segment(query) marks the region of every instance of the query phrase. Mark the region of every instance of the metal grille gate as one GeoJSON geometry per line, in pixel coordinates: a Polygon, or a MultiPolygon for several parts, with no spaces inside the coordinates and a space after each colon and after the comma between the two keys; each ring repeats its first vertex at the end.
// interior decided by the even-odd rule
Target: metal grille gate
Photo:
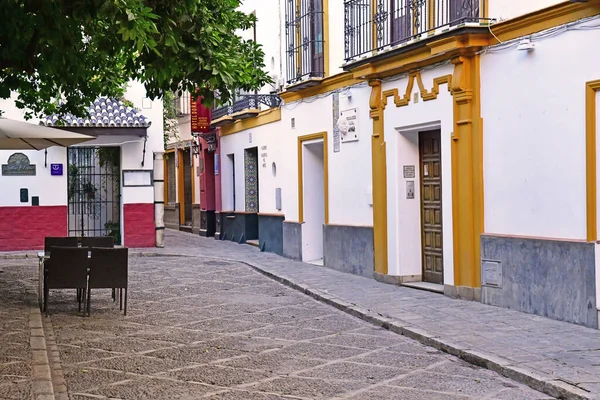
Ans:
{"type": "Polygon", "coordinates": [[[99,148],[87,147],[68,148],[68,232],[69,236],[113,236],[116,243],[121,244],[120,217],[121,204],[120,183],[120,147],[103,147],[99,148]]]}

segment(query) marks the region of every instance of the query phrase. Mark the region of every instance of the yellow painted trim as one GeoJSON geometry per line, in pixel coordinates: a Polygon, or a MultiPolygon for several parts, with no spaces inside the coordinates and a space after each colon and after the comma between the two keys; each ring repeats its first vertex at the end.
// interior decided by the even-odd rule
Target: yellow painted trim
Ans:
{"type": "Polygon", "coordinates": [[[452,60],[455,67],[452,82],[454,125],[452,140],[452,178],[454,271],[454,286],[480,287],[480,235],[484,231],[483,172],[483,136],[480,103],[480,55],[458,57],[452,60]]]}
{"type": "Polygon", "coordinates": [[[258,116],[236,121],[232,124],[224,126],[220,128],[220,136],[225,136],[240,132],[249,129],[254,128],[274,122],[281,120],[281,108],[275,108],[262,111],[258,116]]]}
{"type": "Polygon", "coordinates": [[[373,214],[374,250],[374,266],[375,272],[382,274],[388,274],[388,247],[387,224],[387,190],[386,145],[384,135],[384,111],[387,103],[383,99],[389,95],[394,95],[393,92],[386,91],[382,99],[382,83],[379,79],[368,82],[371,87],[371,95],[369,101],[370,115],[373,120],[372,145],[371,144],[372,178],[373,214]]]}
{"type": "Polygon", "coordinates": [[[586,238],[588,242],[594,242],[598,240],[597,231],[597,176],[596,171],[597,167],[596,146],[596,136],[597,132],[596,127],[596,92],[600,90],[600,80],[586,82],[586,221],[587,229],[586,238]]]}
{"type": "Polygon", "coordinates": [[[177,177],[177,193],[178,201],[180,209],[179,210],[180,225],[185,222],[185,208],[184,185],[184,170],[183,165],[184,167],[183,156],[183,149],[177,150],[178,154],[177,177]]]}
{"type": "Polygon", "coordinates": [[[435,16],[436,12],[435,5],[435,0],[428,0],[428,4],[427,8],[428,12],[428,29],[432,29],[435,28],[436,23],[435,22],[435,16]]]}
{"type": "Polygon", "coordinates": [[[318,85],[297,91],[286,91],[281,93],[280,96],[286,104],[309,97],[328,92],[344,87],[351,86],[362,82],[362,80],[354,78],[352,73],[348,72],[343,72],[326,78],[318,85]]]}
{"type": "Polygon", "coordinates": [[[328,143],[327,132],[321,132],[313,134],[299,136],[297,140],[298,164],[298,223],[304,223],[304,200],[303,193],[304,195],[303,180],[303,142],[321,139],[323,140],[324,164],[324,202],[325,224],[329,224],[329,188],[328,155],[328,143]]]}
{"type": "Polygon", "coordinates": [[[168,163],[167,159],[163,159],[163,165],[164,171],[163,173],[164,177],[164,181],[163,196],[164,205],[168,205],[168,184],[169,180],[168,173],[168,163]]]}
{"type": "Polygon", "coordinates": [[[323,35],[324,67],[324,77],[329,77],[330,68],[329,61],[330,63],[329,32],[329,7],[328,0],[323,0],[323,35]]]}

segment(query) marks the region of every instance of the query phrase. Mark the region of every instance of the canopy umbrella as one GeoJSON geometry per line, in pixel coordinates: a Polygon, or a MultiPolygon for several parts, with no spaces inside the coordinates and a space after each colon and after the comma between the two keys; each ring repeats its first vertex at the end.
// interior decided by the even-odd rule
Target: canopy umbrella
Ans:
{"type": "Polygon", "coordinates": [[[66,147],[95,139],[95,137],[58,129],[0,117],[0,150],[39,150],[54,146],[59,146],[66,147]]]}
{"type": "MultiPolygon", "coordinates": [[[[96,139],[95,137],[34,124],[0,117],[0,150],[39,150],[54,146],[65,147],[96,139]]],[[[0,273],[5,272],[0,268],[0,273]]]]}

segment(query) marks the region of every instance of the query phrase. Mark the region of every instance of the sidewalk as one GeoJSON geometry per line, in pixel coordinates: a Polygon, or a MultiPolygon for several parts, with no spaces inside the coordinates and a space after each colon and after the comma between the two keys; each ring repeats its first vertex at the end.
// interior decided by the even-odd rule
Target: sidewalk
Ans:
{"type": "Polygon", "coordinates": [[[339,272],[325,268],[288,260],[270,253],[262,253],[252,246],[203,238],[190,234],[167,230],[165,249],[145,249],[142,253],[207,256],[242,261],[274,279],[365,320],[418,340],[475,364],[488,368],[554,397],[574,399],[600,399],[600,331],[541,317],[467,301],[455,300],[438,294],[380,283],[374,280],[339,272]]]}

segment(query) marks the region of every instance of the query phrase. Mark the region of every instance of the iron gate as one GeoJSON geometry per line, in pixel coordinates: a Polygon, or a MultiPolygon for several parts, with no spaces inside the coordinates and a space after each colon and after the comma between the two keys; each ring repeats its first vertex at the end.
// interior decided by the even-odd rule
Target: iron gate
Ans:
{"type": "Polygon", "coordinates": [[[69,236],[113,236],[116,243],[121,244],[120,217],[121,204],[120,187],[120,147],[103,147],[99,148],[87,147],[68,148],[68,232],[69,236]]]}

